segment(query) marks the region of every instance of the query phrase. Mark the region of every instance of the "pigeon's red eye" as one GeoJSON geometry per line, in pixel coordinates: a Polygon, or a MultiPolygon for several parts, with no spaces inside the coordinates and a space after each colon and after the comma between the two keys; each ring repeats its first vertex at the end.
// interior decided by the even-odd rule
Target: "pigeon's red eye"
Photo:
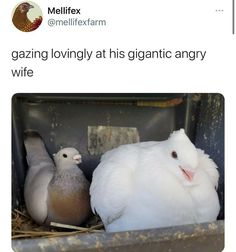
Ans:
{"type": "Polygon", "coordinates": [[[67,158],[67,154],[63,154],[63,157],[66,158],[67,158]]]}
{"type": "Polygon", "coordinates": [[[173,150],[171,154],[173,158],[177,159],[178,157],[176,152],[174,151],[173,150]]]}

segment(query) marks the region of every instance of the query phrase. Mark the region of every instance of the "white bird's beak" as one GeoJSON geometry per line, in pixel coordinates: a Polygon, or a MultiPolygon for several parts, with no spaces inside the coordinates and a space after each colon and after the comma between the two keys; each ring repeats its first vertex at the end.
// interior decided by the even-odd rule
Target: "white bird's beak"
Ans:
{"type": "Polygon", "coordinates": [[[80,154],[75,154],[77,155],[73,156],[73,158],[76,162],[76,164],[78,164],[82,162],[82,158],[80,154]]]}
{"type": "Polygon", "coordinates": [[[186,180],[187,179],[190,183],[192,181],[194,176],[194,172],[189,169],[190,168],[179,166],[186,180]]]}

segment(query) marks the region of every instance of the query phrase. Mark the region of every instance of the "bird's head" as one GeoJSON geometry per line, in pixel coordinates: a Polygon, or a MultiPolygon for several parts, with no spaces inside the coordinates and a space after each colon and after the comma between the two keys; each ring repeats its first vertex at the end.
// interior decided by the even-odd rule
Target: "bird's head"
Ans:
{"type": "Polygon", "coordinates": [[[34,6],[29,4],[28,2],[24,2],[20,4],[17,8],[17,10],[21,12],[22,13],[26,13],[32,8],[34,8],[34,6]]]}
{"type": "Polygon", "coordinates": [[[75,148],[67,147],[69,148],[64,148],[59,151],[55,154],[54,155],[54,159],[56,166],[65,167],[65,168],[70,167],[74,165],[76,165],[82,162],[82,158],[79,152],[75,148]]]}
{"type": "Polygon", "coordinates": [[[185,133],[184,129],[181,129],[177,131],[174,131],[166,142],[167,150],[167,155],[169,155],[169,159],[171,164],[169,167],[172,173],[173,173],[183,182],[188,184],[190,181],[190,184],[193,180],[196,169],[198,165],[198,157],[197,150],[185,133]]]}

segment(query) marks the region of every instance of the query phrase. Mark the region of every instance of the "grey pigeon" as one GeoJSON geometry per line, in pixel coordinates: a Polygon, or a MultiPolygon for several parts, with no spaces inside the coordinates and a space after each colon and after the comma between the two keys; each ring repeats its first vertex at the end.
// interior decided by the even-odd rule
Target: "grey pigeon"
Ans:
{"type": "Polygon", "coordinates": [[[27,131],[25,134],[24,143],[26,150],[28,166],[29,167],[25,181],[24,192],[25,201],[27,210],[31,217],[39,224],[44,224],[49,225],[51,221],[73,225],[79,225],[86,220],[90,213],[89,183],[85,177],[81,169],[79,169],[77,165],[81,162],[81,156],[75,148],[67,148],[61,149],[58,153],[54,155],[54,162],[50,157],[46,149],[43,141],[40,135],[35,131],[27,131]]]}

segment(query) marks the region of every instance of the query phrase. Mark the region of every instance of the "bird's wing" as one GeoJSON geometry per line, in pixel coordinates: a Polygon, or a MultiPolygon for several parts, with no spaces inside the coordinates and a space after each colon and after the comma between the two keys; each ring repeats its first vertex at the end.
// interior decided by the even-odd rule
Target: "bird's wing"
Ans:
{"type": "Polygon", "coordinates": [[[54,170],[54,166],[51,166],[51,164],[46,163],[42,163],[37,166],[31,167],[30,168],[27,175],[24,188],[24,195],[27,209],[32,218],[38,223],[41,224],[46,220],[48,213],[47,207],[48,189],[48,185],[51,180],[53,176],[54,170]]]}
{"type": "Polygon", "coordinates": [[[48,153],[46,149],[43,141],[41,137],[38,132],[29,130],[24,133],[24,143],[26,151],[26,154],[28,165],[31,169],[31,167],[39,165],[42,162],[54,164],[48,153]]]}
{"type": "Polygon", "coordinates": [[[41,25],[42,21],[42,16],[37,17],[39,18],[34,19],[34,21],[29,25],[28,30],[31,31],[35,30],[41,25]]]}
{"type": "Polygon", "coordinates": [[[217,190],[218,186],[219,176],[218,168],[214,161],[202,150],[201,149],[197,149],[198,155],[198,159],[199,163],[198,164],[198,168],[202,169],[203,170],[208,174],[209,178],[212,183],[212,184],[217,190]]]}
{"type": "Polygon", "coordinates": [[[121,216],[128,203],[129,198],[132,193],[133,178],[135,166],[135,162],[137,162],[138,156],[138,151],[130,145],[126,145],[118,148],[107,153],[102,157],[101,162],[95,170],[93,174],[93,178],[92,183],[90,188],[91,202],[91,206],[94,213],[97,212],[102,219],[105,225],[109,224],[121,216]]]}
{"type": "Polygon", "coordinates": [[[47,203],[48,189],[48,185],[53,176],[55,168],[54,164],[47,152],[44,144],[40,136],[37,132],[30,131],[25,133],[25,137],[24,142],[26,150],[28,166],[29,166],[25,182],[24,191],[25,200],[27,209],[30,215],[39,223],[43,223],[47,216],[47,203]]]}

